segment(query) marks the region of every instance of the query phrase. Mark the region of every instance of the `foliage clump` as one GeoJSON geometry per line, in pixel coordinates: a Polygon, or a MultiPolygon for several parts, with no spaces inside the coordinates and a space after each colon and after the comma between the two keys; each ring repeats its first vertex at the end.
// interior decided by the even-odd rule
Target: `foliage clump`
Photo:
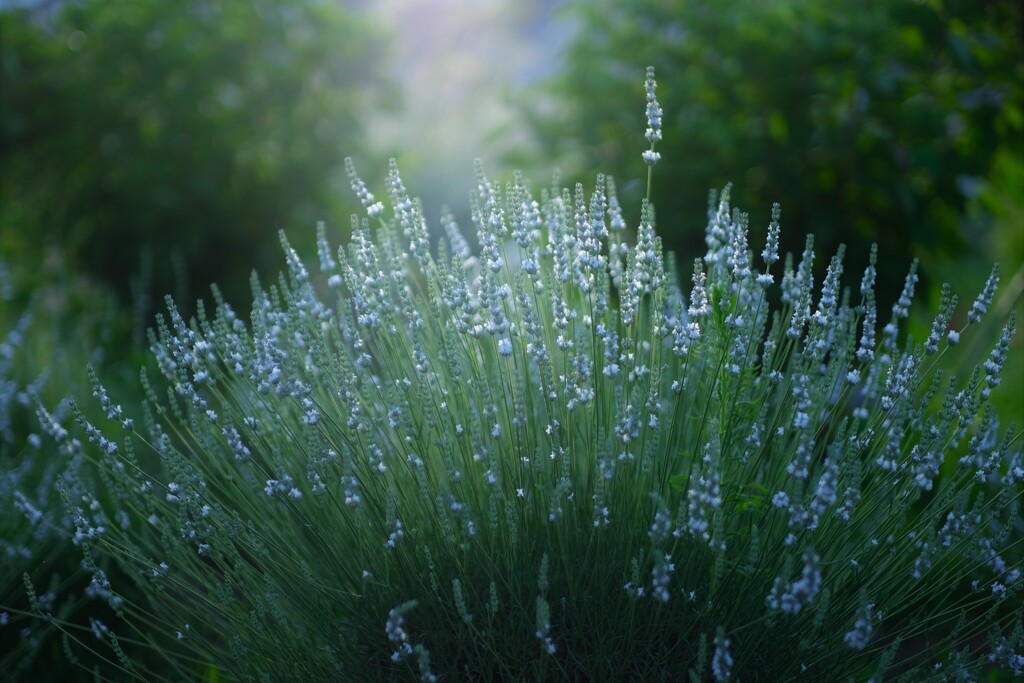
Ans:
{"type": "MultiPolygon", "coordinates": [[[[167,393],[144,374],[145,402],[132,418],[95,383],[104,422],[77,415],[96,473],[76,472],[60,488],[94,591],[116,618],[91,623],[111,671],[148,680],[195,677],[207,669],[237,680],[840,680],[884,675],[973,677],[985,666],[1020,673],[1022,666],[1020,497],[1024,475],[1019,432],[1001,429],[988,397],[997,388],[1015,321],[1011,318],[986,359],[966,381],[943,377],[934,367],[989,305],[998,277],[996,271],[971,308],[971,321],[949,329],[957,302],[947,296],[925,343],[900,332],[917,280],[915,263],[889,316],[875,305],[876,255],[850,291],[841,248],[816,283],[812,239],[798,259],[779,255],[780,209],[774,208],[766,246],[758,255],[747,243],[749,221],[724,190],[707,211],[706,251],[685,279],[656,234],[654,205],[644,200],[635,239],[628,237],[612,178],[599,175],[594,186],[532,188],[519,174],[502,187],[480,171],[471,202],[476,252],[451,218],[435,254],[421,210],[392,163],[380,203],[349,163],[352,184],[367,213],[353,218],[352,241],[335,252],[323,228],[317,234],[319,270],[310,270],[281,234],[288,270],[272,285],[252,277],[253,312],[247,324],[214,289],[214,308],[186,321],[172,300],[149,341],[167,393]]],[[[71,654],[98,646],[66,626],[71,654]]],[[[660,117],[649,72],[648,126],[660,117]]],[[[644,158],[654,168],[656,133],[644,158]]]]}

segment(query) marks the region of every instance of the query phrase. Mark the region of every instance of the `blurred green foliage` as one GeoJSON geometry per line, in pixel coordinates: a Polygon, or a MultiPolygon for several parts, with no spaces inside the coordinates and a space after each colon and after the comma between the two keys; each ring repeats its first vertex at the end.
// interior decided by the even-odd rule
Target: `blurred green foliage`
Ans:
{"type": "Polygon", "coordinates": [[[707,191],[732,181],[735,203],[751,208],[754,235],[765,234],[771,202],[781,202],[786,249],[799,253],[803,233],[815,233],[820,253],[832,253],[840,242],[847,242],[849,269],[863,268],[871,241],[879,243],[881,304],[896,297],[912,256],[922,257],[924,278],[934,274],[933,261],[975,259],[962,288],[980,288],[991,259],[1003,261],[1005,283],[1024,262],[1021,168],[1024,157],[1024,65],[1021,38],[1024,7],[1019,1],[933,0],[863,0],[839,4],[820,0],[580,0],[569,3],[568,11],[580,28],[567,50],[565,66],[550,83],[552,99],[529,102],[533,127],[573,174],[614,173],[628,207],[645,191],[646,168],[639,155],[646,146],[642,107],[630,113],[620,103],[639,98],[644,66],[656,65],[665,128],[652,192],[665,245],[683,254],[701,253],[707,191]]]}
{"type": "Polygon", "coordinates": [[[316,220],[347,215],[337,203],[345,197],[342,158],[360,151],[361,98],[376,78],[372,53],[381,37],[365,18],[342,4],[312,0],[231,2],[138,0],[84,0],[71,3],[35,3],[0,11],[0,250],[9,261],[40,260],[54,244],[66,252],[70,268],[86,270],[116,288],[123,303],[129,296],[129,281],[140,272],[140,252],[150,250],[154,301],[190,282],[196,296],[207,296],[209,282],[223,282],[229,300],[246,304],[248,271],[276,272],[281,264],[276,231],[287,227],[300,246],[311,242],[316,220]]]}

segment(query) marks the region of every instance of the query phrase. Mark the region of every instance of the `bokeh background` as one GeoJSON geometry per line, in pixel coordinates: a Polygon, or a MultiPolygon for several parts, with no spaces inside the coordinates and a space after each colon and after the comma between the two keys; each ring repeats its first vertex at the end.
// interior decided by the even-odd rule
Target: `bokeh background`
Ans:
{"type": "Polygon", "coordinates": [[[653,186],[661,233],[668,247],[687,255],[700,251],[708,190],[733,182],[733,196],[762,233],[772,201],[781,202],[788,245],[796,251],[812,231],[823,254],[846,242],[850,264],[861,265],[872,241],[880,245],[882,291],[897,290],[911,257],[921,257],[926,286],[952,276],[975,288],[994,256],[1004,262],[1004,279],[1012,279],[1024,253],[1022,5],[1018,1],[892,0],[841,3],[786,0],[587,0],[437,0],[321,1],[6,0],[0,3],[0,222],[2,255],[27,289],[55,270],[74,270],[127,303],[174,292],[186,299],[206,295],[213,281],[244,307],[251,267],[270,277],[280,264],[276,234],[283,227],[300,247],[308,244],[318,219],[344,235],[352,207],[341,160],[352,155],[373,186],[393,155],[434,221],[445,204],[464,217],[476,156],[499,178],[516,166],[544,185],[557,164],[566,180],[588,182],[599,169],[617,176],[626,205],[635,208],[644,187],[642,73],[646,64],[656,65],[666,122],[653,186]]]}

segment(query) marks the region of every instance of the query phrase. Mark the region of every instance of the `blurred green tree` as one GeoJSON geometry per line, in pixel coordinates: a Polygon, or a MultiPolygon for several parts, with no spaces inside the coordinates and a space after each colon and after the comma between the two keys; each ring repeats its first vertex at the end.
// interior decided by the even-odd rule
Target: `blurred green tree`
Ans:
{"type": "Polygon", "coordinates": [[[0,10],[0,247],[11,262],[38,259],[56,243],[67,255],[70,267],[84,269],[116,287],[124,302],[132,276],[140,271],[140,250],[149,249],[156,299],[190,281],[196,296],[206,295],[208,282],[221,282],[230,301],[245,304],[249,269],[255,265],[263,274],[275,273],[282,263],[275,231],[287,227],[298,247],[311,242],[315,221],[347,215],[337,204],[347,196],[342,168],[345,154],[359,154],[362,99],[375,77],[373,50],[382,38],[365,18],[342,4],[315,0],[224,2],[205,0],[83,0],[79,2],[24,3],[0,10]]]}
{"type": "MultiPolygon", "coordinates": [[[[839,242],[848,242],[848,262],[862,268],[870,242],[878,242],[883,259],[879,289],[894,298],[913,255],[930,262],[973,254],[979,260],[998,257],[1008,278],[1020,267],[1024,254],[992,250],[994,244],[1019,243],[990,233],[1024,230],[1005,221],[1007,203],[1022,209],[1021,187],[1006,182],[1006,171],[1024,158],[1024,66],[1021,44],[1024,7],[1019,1],[933,0],[880,0],[837,3],[817,0],[573,0],[567,10],[580,27],[567,50],[565,64],[549,84],[550,98],[530,100],[532,126],[572,173],[612,172],[618,178],[624,206],[635,206],[645,187],[643,110],[623,111],[621,101],[640,98],[637,85],[647,64],[655,64],[665,116],[662,160],[654,169],[653,197],[666,246],[690,255],[700,251],[707,192],[732,180],[735,203],[750,208],[754,227],[766,232],[770,203],[780,201],[788,249],[799,253],[803,233],[814,232],[823,254],[834,251],[839,242]]],[[[987,266],[980,266],[968,285],[980,287],[987,266]]]]}

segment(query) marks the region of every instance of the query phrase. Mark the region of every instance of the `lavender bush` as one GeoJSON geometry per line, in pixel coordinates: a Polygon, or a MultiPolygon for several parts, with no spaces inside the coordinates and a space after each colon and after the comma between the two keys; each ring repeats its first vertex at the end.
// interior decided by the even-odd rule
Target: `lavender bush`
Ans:
{"type": "Polygon", "coordinates": [[[31,297],[23,297],[25,263],[10,268],[0,259],[0,508],[6,512],[0,516],[0,671],[11,680],[37,680],[46,672],[55,680],[65,678],[73,670],[48,656],[61,645],[61,635],[54,622],[34,618],[29,608],[23,576],[30,571],[38,589],[37,600],[56,621],[82,618],[94,610],[81,585],[80,552],[66,541],[73,527],[54,485],[60,479],[70,486],[88,465],[82,452],[82,442],[70,431],[71,409],[61,398],[72,394],[87,398],[90,390],[85,366],[91,360],[107,372],[115,365],[104,361],[102,350],[109,346],[115,308],[84,286],[68,297],[46,272],[31,297]]]}
{"type": "MultiPolygon", "coordinates": [[[[110,677],[146,680],[865,680],[975,680],[987,670],[1024,673],[1024,628],[1021,624],[1021,432],[1002,429],[990,403],[1015,328],[1012,317],[972,377],[947,379],[935,366],[989,306],[999,277],[996,269],[962,320],[954,294],[948,292],[923,343],[901,333],[916,283],[916,264],[889,316],[875,304],[875,256],[849,288],[841,249],[816,283],[812,239],[799,259],[779,258],[780,209],[775,206],[760,259],[748,244],[748,216],[732,207],[726,187],[708,213],[706,254],[694,261],[688,287],[656,234],[654,205],[646,200],[632,240],[609,176],[590,187],[532,189],[520,174],[502,187],[481,173],[470,203],[479,248],[474,251],[450,215],[435,253],[418,200],[410,197],[393,162],[386,178],[387,203],[377,201],[349,163],[352,184],[367,213],[353,218],[351,243],[336,252],[319,230],[319,272],[311,272],[282,236],[288,271],[270,286],[253,279],[252,320],[242,321],[214,290],[215,307],[186,322],[171,301],[150,342],[163,381],[142,375],[146,399],[131,418],[95,384],[106,422],[78,418],[95,468],[59,485],[93,589],[113,616],[86,629],[56,618],[34,597],[35,613],[66,631],[68,656],[97,656],[110,677]],[[110,580],[111,567],[125,575],[123,588],[110,580]]],[[[645,162],[653,173],[661,116],[649,70],[645,162]]]]}

